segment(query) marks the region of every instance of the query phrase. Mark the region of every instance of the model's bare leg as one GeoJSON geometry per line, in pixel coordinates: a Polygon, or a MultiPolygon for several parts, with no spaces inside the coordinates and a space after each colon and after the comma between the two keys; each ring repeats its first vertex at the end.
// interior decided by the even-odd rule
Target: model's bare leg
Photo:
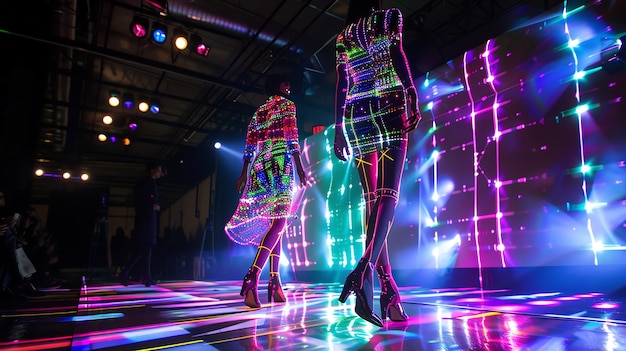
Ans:
{"type": "Polygon", "coordinates": [[[284,293],[282,289],[279,271],[281,247],[282,239],[279,239],[273,250],[270,255],[270,277],[268,285],[268,302],[272,302],[272,298],[276,302],[285,302],[286,300],[284,293]]]}
{"type": "Polygon", "coordinates": [[[285,228],[286,222],[286,218],[281,218],[277,219],[274,219],[268,231],[264,236],[257,250],[256,256],[248,272],[244,278],[240,295],[245,297],[244,301],[246,305],[253,308],[257,308],[261,306],[258,296],[258,278],[271,253],[279,241],[285,228]]]}

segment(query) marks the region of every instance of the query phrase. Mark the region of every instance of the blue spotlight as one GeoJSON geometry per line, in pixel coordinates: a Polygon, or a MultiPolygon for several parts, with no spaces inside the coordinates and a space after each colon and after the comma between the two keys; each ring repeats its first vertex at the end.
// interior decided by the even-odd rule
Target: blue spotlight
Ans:
{"type": "Polygon", "coordinates": [[[163,24],[157,22],[153,22],[152,39],[155,42],[160,44],[165,42],[167,38],[167,27],[163,24]]]}
{"type": "Polygon", "coordinates": [[[160,100],[158,99],[152,99],[151,98],[150,103],[149,111],[154,114],[158,114],[160,111],[160,100]]]}
{"type": "Polygon", "coordinates": [[[220,149],[222,145],[221,142],[217,141],[214,144],[214,148],[216,149],[220,149]]]}

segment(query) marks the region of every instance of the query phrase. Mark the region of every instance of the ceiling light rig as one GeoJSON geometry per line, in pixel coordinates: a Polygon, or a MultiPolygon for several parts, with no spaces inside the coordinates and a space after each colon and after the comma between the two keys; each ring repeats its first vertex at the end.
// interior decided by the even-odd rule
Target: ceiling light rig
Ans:
{"type": "MultiPolygon", "coordinates": [[[[159,114],[161,111],[161,101],[157,98],[149,98],[145,96],[140,97],[140,99],[137,103],[134,99],[134,95],[131,93],[125,93],[121,96],[119,92],[112,91],[109,96],[107,101],[110,107],[114,107],[123,106],[125,109],[130,110],[137,104],[138,111],[144,113],[149,111],[154,114],[159,114]]],[[[103,118],[103,123],[107,124],[111,124],[113,115],[108,117],[106,122],[103,118]]]]}
{"type": "MultiPolygon", "coordinates": [[[[131,145],[132,141],[129,136],[121,136],[113,134],[99,133],[97,137],[98,141],[102,143],[108,142],[112,144],[117,144],[119,140],[123,146],[127,147],[131,145]]],[[[129,132],[132,133],[136,131],[138,126],[135,122],[130,122],[127,127],[129,132]]]]}
{"type": "Polygon", "coordinates": [[[176,53],[182,52],[188,49],[192,52],[203,57],[207,57],[211,50],[210,46],[205,42],[199,34],[195,33],[189,33],[184,29],[179,27],[174,29],[171,36],[168,35],[168,28],[165,23],[158,21],[153,21],[150,27],[150,21],[144,17],[135,15],[130,25],[130,31],[134,37],[142,39],[149,38],[151,42],[158,44],[162,44],[169,40],[172,48],[172,56],[176,53]]]}
{"type": "Polygon", "coordinates": [[[43,178],[54,178],[66,180],[79,180],[83,182],[89,181],[90,177],[89,173],[85,171],[75,172],[71,170],[67,169],[61,170],[56,169],[54,170],[46,170],[40,166],[39,168],[35,169],[34,173],[36,177],[43,178]]]}
{"type": "MultiPolygon", "coordinates": [[[[127,147],[131,145],[131,138],[127,136],[117,136],[121,134],[125,135],[135,133],[139,128],[139,118],[134,117],[120,118],[112,113],[107,113],[102,116],[102,124],[107,131],[98,133],[96,137],[100,143],[105,143],[109,142],[114,144],[120,142],[127,147]],[[123,132],[120,128],[124,128],[123,132]],[[112,130],[107,128],[113,128],[112,130]]],[[[137,109],[141,114],[149,112],[155,115],[161,113],[161,101],[157,98],[149,98],[143,95],[137,104],[137,109]]],[[[111,91],[109,98],[109,106],[116,107],[121,102],[125,109],[129,110],[135,106],[134,95],[130,93],[125,93],[122,95],[118,92],[111,91]],[[112,96],[118,99],[117,103],[111,103],[112,96]],[[123,99],[119,100],[119,96],[123,96],[123,99]]]]}

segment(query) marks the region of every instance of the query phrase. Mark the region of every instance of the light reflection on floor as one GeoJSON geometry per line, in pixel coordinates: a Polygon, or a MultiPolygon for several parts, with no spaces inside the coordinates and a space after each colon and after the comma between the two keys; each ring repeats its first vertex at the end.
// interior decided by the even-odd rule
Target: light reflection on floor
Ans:
{"type": "MultiPolygon", "coordinates": [[[[515,294],[506,290],[482,290],[474,288],[432,290],[420,287],[402,287],[406,312],[412,317],[406,322],[386,322],[383,328],[376,327],[357,317],[353,311],[354,297],[344,305],[337,301],[341,287],[338,283],[329,285],[297,283],[285,284],[288,303],[266,303],[259,309],[251,309],[242,304],[239,281],[202,282],[196,281],[163,282],[153,287],[134,285],[126,287],[114,284],[85,285],[80,291],[50,290],[46,296],[3,308],[0,349],[5,350],[235,350],[390,350],[394,351],[411,350],[626,350],[626,318],[622,301],[616,301],[598,292],[582,292],[574,294],[547,291],[528,294],[515,294]]],[[[266,301],[265,285],[261,285],[260,299],[266,301]]]]}

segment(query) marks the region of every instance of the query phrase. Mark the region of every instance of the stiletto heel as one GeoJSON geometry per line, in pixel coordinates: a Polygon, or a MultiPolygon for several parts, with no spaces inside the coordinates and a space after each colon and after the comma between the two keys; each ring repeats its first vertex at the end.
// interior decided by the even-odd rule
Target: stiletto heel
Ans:
{"type": "Polygon", "coordinates": [[[272,303],[272,297],[275,302],[285,302],[286,298],[282,289],[280,278],[278,274],[270,274],[270,279],[268,285],[268,303],[272,303]]]}
{"type": "Polygon", "coordinates": [[[373,277],[373,272],[371,263],[362,259],[354,270],[347,277],[342,291],[339,297],[339,301],[343,303],[347,300],[350,292],[354,292],[356,298],[355,311],[358,316],[371,323],[380,327],[384,326],[381,319],[373,310],[373,287],[372,283],[373,277]]]}
{"type": "Polygon", "coordinates": [[[381,317],[388,318],[393,321],[408,321],[408,316],[404,310],[398,290],[397,286],[391,274],[391,267],[387,265],[377,267],[377,272],[381,289],[380,303],[381,311],[381,317]]]}
{"type": "Polygon", "coordinates": [[[260,271],[252,269],[244,276],[242,287],[240,292],[240,296],[245,296],[244,302],[248,307],[255,308],[260,308],[261,306],[257,291],[258,289],[258,278],[260,271]]]}

